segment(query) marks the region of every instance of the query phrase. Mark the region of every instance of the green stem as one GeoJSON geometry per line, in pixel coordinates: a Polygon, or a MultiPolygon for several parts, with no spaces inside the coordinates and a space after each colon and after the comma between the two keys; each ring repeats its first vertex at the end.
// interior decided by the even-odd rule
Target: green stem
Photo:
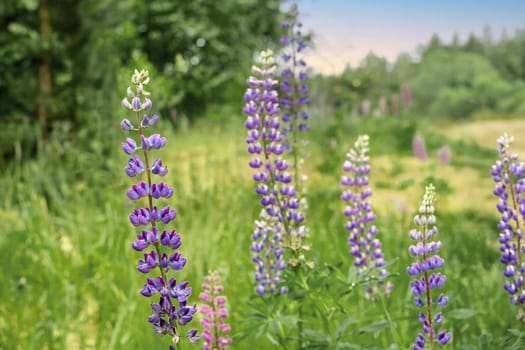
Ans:
{"type": "MultiPolygon", "coordinates": [[[[429,330],[430,350],[434,350],[434,342],[435,342],[434,338],[432,320],[432,311],[431,309],[432,301],[430,293],[429,280],[428,271],[424,271],[424,277],[426,293],[427,318],[429,323],[429,330]]],[[[426,242],[428,229],[426,222],[423,227],[423,243],[425,246],[426,242]]],[[[422,263],[428,257],[425,252],[422,258],[422,263]]]]}
{"type": "MultiPolygon", "coordinates": [[[[520,229],[519,212],[516,199],[515,194],[513,183],[512,181],[509,181],[509,190],[513,207],[513,212],[516,216],[516,228],[518,232],[520,229]]],[[[518,266],[522,267],[521,266],[522,262],[521,245],[521,239],[518,235],[517,238],[517,244],[518,266]]],[[[507,168],[507,175],[510,180],[510,173],[507,168]]]]}
{"type": "Polygon", "coordinates": [[[385,303],[385,297],[381,294],[379,297],[381,301],[381,305],[386,318],[388,322],[389,322],[391,335],[395,343],[399,345],[400,343],[399,336],[397,332],[397,329],[389,313],[385,303]]]}
{"type": "Polygon", "coordinates": [[[303,336],[302,338],[303,332],[303,322],[302,320],[303,318],[302,303],[299,302],[298,307],[298,316],[299,318],[297,327],[298,337],[298,347],[299,349],[303,349],[303,336]]]}

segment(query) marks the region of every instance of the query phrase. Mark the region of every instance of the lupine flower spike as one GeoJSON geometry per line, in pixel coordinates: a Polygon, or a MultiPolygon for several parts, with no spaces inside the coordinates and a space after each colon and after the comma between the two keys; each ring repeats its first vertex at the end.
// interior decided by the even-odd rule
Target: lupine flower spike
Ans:
{"type": "MultiPolygon", "coordinates": [[[[504,288],[510,295],[509,299],[512,304],[524,306],[525,302],[525,289],[524,285],[525,263],[523,259],[525,251],[525,247],[523,243],[523,226],[525,222],[525,164],[518,161],[518,155],[510,153],[510,146],[515,141],[513,137],[505,134],[498,139],[499,160],[492,166],[491,174],[496,185],[493,194],[498,197],[497,209],[502,217],[498,224],[500,249],[501,253],[500,262],[505,266],[503,274],[505,278],[504,288]]],[[[518,318],[523,320],[523,310],[519,309],[518,318]]]]}
{"type": "Polygon", "coordinates": [[[450,163],[451,161],[451,149],[449,145],[443,145],[438,151],[438,157],[440,165],[445,165],[450,163]]]}
{"type": "Polygon", "coordinates": [[[228,312],[226,308],[226,298],[220,295],[224,288],[220,283],[220,277],[218,273],[214,271],[209,275],[205,277],[205,282],[202,286],[204,290],[200,295],[200,300],[204,302],[199,311],[204,315],[201,323],[204,328],[202,336],[204,340],[204,350],[227,350],[232,341],[230,337],[224,335],[230,332],[230,326],[224,322],[228,316],[228,312]]]}
{"type": "Polygon", "coordinates": [[[412,146],[415,157],[419,160],[423,162],[427,161],[427,156],[424,138],[420,135],[415,135],[413,139],[412,146]]]}
{"type": "MultiPolygon", "coordinates": [[[[152,161],[152,153],[166,145],[166,139],[158,134],[145,135],[145,130],[157,123],[158,119],[156,115],[149,117],[144,112],[151,108],[150,93],[144,90],[149,81],[148,70],[135,71],[131,80],[132,86],[128,87],[127,96],[122,102],[124,108],[133,111],[136,117],[136,124],[127,119],[122,120],[121,126],[124,131],[137,133],[136,139],[128,137],[122,145],[123,152],[130,156],[125,172],[130,177],[138,177],[145,174],[146,180],[133,185],[126,193],[129,200],[148,202],[145,207],[134,209],[129,218],[132,225],[141,229],[132,245],[133,250],[144,252],[143,257],[137,261],[137,270],[144,274],[156,272],[157,277],[148,277],[140,293],[145,297],[150,298],[158,295],[158,303],[151,303],[152,314],[148,319],[157,335],[167,335],[171,337],[175,346],[170,346],[170,349],[175,349],[181,337],[180,327],[190,322],[197,307],[188,305],[188,300],[193,290],[187,281],[179,282],[173,277],[168,277],[168,273],[181,271],[186,264],[186,259],[177,251],[181,246],[181,236],[173,229],[164,227],[176,218],[176,211],[167,205],[162,208],[155,201],[169,199],[173,194],[173,188],[163,182],[154,182],[155,178],[164,176],[168,170],[159,158],[152,161]]],[[[188,330],[186,338],[192,342],[198,341],[197,330],[188,330]]]]}
{"type": "MultiPolygon", "coordinates": [[[[288,19],[281,24],[282,28],[286,30],[286,34],[280,38],[280,42],[283,46],[283,52],[281,57],[284,62],[284,68],[281,73],[282,81],[280,85],[281,96],[280,101],[283,112],[281,116],[283,124],[282,133],[284,137],[284,147],[290,152],[294,180],[294,184],[301,197],[304,198],[304,190],[303,183],[306,179],[306,176],[300,176],[300,166],[307,155],[304,151],[304,146],[308,145],[308,141],[302,134],[309,129],[308,121],[309,115],[305,109],[310,101],[308,95],[308,75],[306,70],[307,66],[302,54],[307,47],[302,31],[302,23],[297,21],[298,13],[297,5],[294,4],[287,15],[288,19]]],[[[305,209],[306,202],[303,206],[305,209]]]]}
{"type": "Polygon", "coordinates": [[[256,77],[251,77],[247,80],[248,88],[244,96],[245,106],[243,110],[247,117],[245,124],[248,131],[248,151],[253,157],[248,164],[255,171],[253,177],[257,184],[256,192],[261,198],[260,202],[263,207],[252,238],[253,262],[257,265],[255,277],[257,284],[256,292],[262,295],[268,293],[287,293],[287,288],[282,285],[281,273],[287,266],[284,256],[284,248],[292,250],[293,256],[287,263],[293,267],[299,264],[302,257],[300,252],[303,247],[301,241],[306,232],[305,228],[302,223],[304,218],[299,209],[299,201],[296,197],[296,192],[292,184],[292,177],[288,171],[288,164],[282,156],[284,151],[280,126],[279,113],[280,112],[278,95],[275,89],[278,83],[274,78],[276,68],[272,50],[262,52],[260,56],[261,68],[254,66],[251,70],[256,77]]]}
{"type": "Polygon", "coordinates": [[[450,341],[452,334],[444,329],[437,332],[436,327],[442,327],[444,320],[442,312],[434,310],[448,304],[448,298],[443,293],[438,294],[435,290],[443,288],[446,281],[446,276],[436,270],[442,268],[445,260],[436,254],[441,246],[441,241],[430,241],[438,232],[436,221],[434,204],[436,199],[434,186],[431,184],[426,187],[422,202],[414,219],[417,228],[410,231],[409,236],[411,240],[417,241],[416,245],[410,245],[409,254],[417,260],[407,268],[407,273],[416,279],[410,282],[410,286],[414,299],[415,305],[422,310],[419,314],[419,319],[424,331],[419,333],[413,346],[413,350],[434,349],[436,342],[443,346],[450,341]]]}
{"type": "Polygon", "coordinates": [[[385,278],[389,275],[385,267],[384,257],[381,248],[381,243],[377,237],[378,231],[373,223],[376,218],[373,212],[371,203],[369,199],[372,194],[368,180],[368,175],[371,169],[369,163],[369,135],[360,135],[352,148],[347,154],[343,167],[344,174],[341,183],[345,189],[341,197],[345,204],[343,214],[349,219],[345,226],[349,233],[348,243],[350,248],[350,253],[354,259],[354,264],[358,269],[358,274],[373,277],[376,271],[376,283],[367,283],[365,289],[365,297],[369,300],[375,301],[378,294],[383,293],[387,297],[394,286],[389,282],[385,282],[385,278]]]}

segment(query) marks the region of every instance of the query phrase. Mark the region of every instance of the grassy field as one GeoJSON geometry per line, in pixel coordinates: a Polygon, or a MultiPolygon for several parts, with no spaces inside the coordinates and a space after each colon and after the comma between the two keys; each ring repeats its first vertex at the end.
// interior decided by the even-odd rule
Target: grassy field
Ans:
{"type": "MultiPolygon", "coordinates": [[[[498,220],[489,169],[497,157],[496,138],[505,130],[517,137],[515,150],[525,156],[525,139],[519,139],[525,129],[524,120],[490,120],[457,124],[414,118],[314,121],[310,135],[309,156],[304,168],[308,176],[308,222],[312,252],[319,265],[332,264],[345,276],[351,265],[340,197],[341,166],[346,152],[358,134],[370,134],[373,201],[385,254],[396,288],[384,305],[366,303],[359,288],[343,300],[346,316],[333,317],[330,327],[336,328],[351,317],[352,322],[345,330],[352,343],[367,349],[407,349],[419,330],[417,310],[413,305],[405,268],[411,263],[407,251],[412,220],[426,184],[433,182],[438,192],[437,215],[447,280],[446,290],[451,300],[444,313],[448,327],[454,334],[450,349],[520,349],[519,341],[525,334],[504,291],[496,227],[498,220]],[[415,131],[425,136],[429,160],[423,163],[413,157],[410,144],[415,131]],[[452,162],[446,165],[438,164],[436,152],[445,143],[452,149],[452,162]],[[372,326],[385,319],[385,306],[390,318],[385,327],[372,326]]],[[[169,339],[156,338],[146,320],[150,313],[149,301],[138,294],[145,278],[134,269],[139,255],[130,248],[136,234],[126,218],[133,206],[123,193],[132,182],[123,172],[127,157],[119,151],[107,156],[104,148],[118,149],[125,136],[114,130],[114,137],[103,142],[94,140],[82,150],[70,139],[50,143],[44,157],[12,165],[0,176],[0,264],[0,349],[168,349],[169,339]]],[[[169,202],[178,211],[174,226],[183,236],[182,251],[189,261],[180,278],[189,280],[194,289],[193,301],[197,303],[203,278],[210,269],[217,269],[222,275],[229,307],[234,341],[232,349],[275,349],[265,337],[239,337],[243,322],[255,299],[249,248],[254,221],[259,210],[244,142],[243,118],[239,116],[236,122],[201,123],[183,132],[162,131],[169,140],[161,155],[170,169],[166,182],[175,185],[175,194],[169,202]]],[[[185,345],[183,349],[200,349],[202,345],[185,345]]],[[[327,329],[319,325],[321,336],[327,329]]]]}

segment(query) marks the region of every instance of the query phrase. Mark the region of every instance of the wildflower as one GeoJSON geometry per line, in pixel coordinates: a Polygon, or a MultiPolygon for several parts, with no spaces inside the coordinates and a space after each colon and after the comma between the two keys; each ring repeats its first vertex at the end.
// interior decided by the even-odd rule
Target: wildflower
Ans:
{"type": "Polygon", "coordinates": [[[504,288],[510,295],[510,303],[522,306],[525,302],[525,290],[524,283],[525,263],[522,258],[525,251],[523,243],[523,226],[525,222],[525,177],[525,164],[518,161],[518,154],[510,154],[510,146],[514,142],[514,138],[505,134],[497,139],[500,159],[491,167],[491,174],[496,185],[493,194],[498,197],[497,209],[501,217],[498,227],[501,256],[500,261],[505,267],[503,273],[505,279],[504,288]]]}
{"type": "Polygon", "coordinates": [[[205,277],[205,282],[202,286],[204,290],[200,295],[200,300],[204,302],[199,311],[205,316],[201,321],[204,330],[202,336],[205,342],[204,347],[205,350],[217,349],[218,350],[227,350],[232,341],[230,337],[224,335],[230,332],[231,327],[223,321],[228,317],[228,312],[226,308],[226,297],[219,295],[223,291],[223,287],[220,283],[220,275],[215,271],[205,277]]]}
{"type": "Polygon", "coordinates": [[[441,241],[430,241],[439,231],[435,225],[436,221],[434,204],[436,199],[434,186],[431,184],[426,187],[422,202],[419,208],[419,213],[415,215],[414,220],[417,228],[410,231],[409,236],[411,240],[418,241],[416,244],[409,247],[409,254],[417,260],[407,268],[407,273],[415,279],[410,282],[410,286],[416,307],[423,309],[425,311],[419,313],[419,320],[423,327],[423,332],[419,333],[413,346],[413,350],[424,350],[426,341],[428,340],[430,349],[434,349],[434,344],[437,342],[442,345],[447,344],[451,338],[451,333],[443,329],[437,334],[435,328],[443,324],[444,318],[441,312],[436,313],[433,317],[433,306],[442,307],[448,304],[448,297],[441,293],[433,300],[433,290],[443,288],[447,277],[436,270],[444,266],[444,259],[435,254],[439,251],[441,245],[441,241]]]}
{"type": "Polygon", "coordinates": [[[427,161],[427,156],[424,139],[421,135],[415,135],[413,139],[412,146],[415,157],[419,160],[423,162],[427,161]]]}
{"type": "MultiPolygon", "coordinates": [[[[134,156],[129,159],[125,172],[130,177],[136,177],[145,172],[147,180],[132,185],[126,194],[130,200],[137,201],[147,197],[148,206],[134,209],[128,218],[134,227],[145,227],[137,235],[137,239],[132,243],[132,248],[143,253],[143,258],[139,259],[136,267],[139,272],[147,274],[157,271],[158,276],[153,278],[148,277],[140,293],[147,298],[158,296],[160,302],[151,304],[152,314],[148,319],[156,335],[169,335],[175,344],[179,342],[181,335],[180,327],[191,322],[197,307],[188,305],[188,299],[191,295],[192,289],[187,281],[179,282],[174,278],[168,276],[170,271],[176,272],[183,270],[187,260],[177,251],[181,245],[181,236],[174,230],[161,230],[160,225],[167,225],[176,218],[176,211],[168,205],[160,209],[154,204],[154,200],[170,198],[173,194],[173,189],[163,182],[155,183],[153,175],[163,176],[168,172],[167,168],[162,166],[162,160],[156,159],[150,163],[151,156],[149,152],[161,149],[166,143],[166,139],[158,134],[147,136],[143,133],[146,128],[155,124],[158,119],[157,115],[149,118],[145,115],[141,118],[141,113],[145,110],[151,108],[152,102],[148,97],[149,93],[143,88],[149,81],[148,72],[144,70],[140,71],[135,70],[132,79],[133,88],[129,87],[127,91],[127,97],[123,99],[122,104],[125,109],[131,110],[136,114],[138,128],[134,128],[132,123],[127,119],[122,120],[121,125],[122,129],[127,132],[133,131],[138,133],[139,145],[134,138],[128,137],[122,147],[125,154],[134,156]]],[[[196,330],[190,330],[186,335],[187,339],[194,343],[199,338],[196,330]]],[[[176,349],[173,345],[169,349],[176,349]]]]}
{"type": "Polygon", "coordinates": [[[293,266],[297,266],[302,258],[299,252],[302,248],[301,239],[307,233],[303,225],[304,217],[300,210],[295,190],[292,184],[292,177],[288,171],[288,162],[282,157],[284,150],[282,141],[279,100],[278,95],[275,89],[278,83],[274,78],[276,68],[272,50],[262,51],[260,56],[261,68],[255,66],[251,69],[255,76],[250,77],[247,81],[248,88],[244,96],[245,106],[243,110],[247,117],[245,125],[248,131],[246,142],[248,146],[248,152],[253,156],[248,165],[254,170],[253,180],[257,182],[256,193],[260,195],[260,202],[263,207],[254,233],[252,237],[253,241],[251,249],[254,254],[252,259],[258,268],[255,277],[257,284],[256,291],[260,294],[288,291],[285,287],[277,287],[281,282],[280,273],[286,266],[283,259],[283,248],[289,248],[293,253],[293,258],[288,262],[293,266]]]}
{"type": "Polygon", "coordinates": [[[282,37],[280,41],[283,46],[283,52],[281,56],[285,68],[281,72],[282,81],[280,85],[280,104],[283,111],[281,115],[281,119],[283,123],[282,132],[284,139],[283,143],[285,148],[289,151],[293,173],[294,184],[302,199],[303,209],[306,205],[304,197],[304,190],[302,183],[306,180],[306,176],[300,176],[300,167],[307,155],[303,148],[309,143],[301,134],[310,129],[308,124],[309,114],[305,109],[310,101],[308,94],[309,90],[308,85],[308,74],[306,70],[306,63],[302,57],[303,52],[307,46],[302,31],[302,23],[298,21],[297,5],[294,5],[288,15],[288,19],[280,25],[285,29],[287,34],[282,37]]]}
{"type": "Polygon", "coordinates": [[[451,150],[449,145],[443,145],[438,151],[438,156],[439,162],[441,165],[445,165],[450,163],[451,159],[451,150]]]}
{"type": "Polygon", "coordinates": [[[374,300],[381,289],[385,295],[389,295],[394,286],[389,282],[385,283],[385,279],[389,274],[385,268],[385,263],[380,241],[376,238],[378,231],[373,223],[376,219],[369,198],[372,194],[368,180],[370,169],[368,153],[369,149],[369,135],[361,135],[357,139],[352,149],[347,153],[343,168],[344,173],[341,182],[345,189],[341,197],[346,205],[343,213],[349,220],[345,226],[350,234],[348,241],[350,253],[354,258],[354,264],[358,269],[360,276],[378,270],[377,283],[373,284],[366,284],[365,295],[368,300],[374,300]]]}

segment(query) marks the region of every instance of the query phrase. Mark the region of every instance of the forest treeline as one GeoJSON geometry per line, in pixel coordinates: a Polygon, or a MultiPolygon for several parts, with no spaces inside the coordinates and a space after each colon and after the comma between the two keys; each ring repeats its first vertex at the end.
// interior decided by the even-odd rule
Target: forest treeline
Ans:
{"type": "MultiPolygon", "coordinates": [[[[98,0],[5,0],[0,3],[0,116],[4,127],[0,129],[0,165],[9,159],[34,154],[39,146],[38,142],[57,135],[104,140],[120,115],[121,88],[128,85],[128,77],[134,68],[146,68],[154,78],[151,88],[155,93],[155,111],[175,123],[212,115],[217,106],[232,106],[242,100],[246,75],[249,71],[255,53],[263,48],[277,48],[281,30],[280,23],[283,0],[230,0],[226,1],[186,0],[98,0]]],[[[525,113],[525,29],[494,40],[487,29],[481,37],[471,35],[467,41],[461,42],[456,38],[450,43],[443,43],[436,35],[421,50],[418,58],[402,54],[393,65],[377,55],[369,54],[357,68],[348,67],[340,76],[316,76],[312,81],[311,96],[317,106],[326,107],[340,114],[399,114],[409,105],[411,113],[441,117],[466,118],[486,112],[507,115],[525,113]]]]}
{"type": "Polygon", "coordinates": [[[359,115],[378,114],[397,114],[410,109],[411,113],[422,115],[459,119],[490,115],[511,116],[525,113],[525,30],[519,30],[508,36],[505,32],[495,40],[490,29],[487,25],[481,35],[470,34],[467,40],[461,42],[457,35],[448,43],[444,42],[435,34],[428,43],[419,48],[418,58],[404,53],[393,64],[373,53],[368,54],[358,67],[347,67],[340,76],[316,76],[314,88],[318,101],[325,107],[334,109],[340,113],[351,113],[359,115]]]}
{"type": "Polygon", "coordinates": [[[59,129],[63,132],[71,129],[76,136],[77,131],[92,127],[89,137],[107,136],[105,128],[118,119],[122,87],[129,85],[129,77],[135,68],[148,69],[155,78],[151,88],[155,93],[155,111],[174,120],[181,114],[193,119],[201,116],[209,104],[230,102],[233,98],[242,99],[245,77],[251,66],[254,52],[267,45],[278,42],[280,32],[280,0],[231,0],[225,1],[187,0],[96,0],[3,0],[0,4],[0,115],[4,127],[0,132],[3,141],[0,149],[0,156],[10,157],[16,150],[15,144],[23,145],[22,150],[30,149],[27,144],[34,143],[37,129],[48,135],[59,129]]]}

